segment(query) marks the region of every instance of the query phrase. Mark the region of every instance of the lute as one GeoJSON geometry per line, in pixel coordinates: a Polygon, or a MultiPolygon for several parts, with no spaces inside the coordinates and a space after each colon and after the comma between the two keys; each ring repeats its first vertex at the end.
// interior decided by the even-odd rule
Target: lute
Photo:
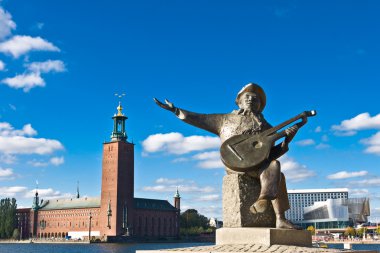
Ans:
{"type": "MultiPolygon", "coordinates": [[[[224,165],[233,170],[239,172],[247,172],[259,168],[269,157],[272,149],[276,141],[286,136],[286,129],[279,132],[278,131],[290,124],[301,119],[301,121],[295,124],[299,128],[307,123],[307,118],[316,115],[316,110],[306,111],[276,126],[255,135],[249,135],[243,134],[234,136],[228,139],[221,145],[220,152],[222,161],[224,165]]],[[[275,157],[272,159],[276,159],[279,157],[275,157]]]]}

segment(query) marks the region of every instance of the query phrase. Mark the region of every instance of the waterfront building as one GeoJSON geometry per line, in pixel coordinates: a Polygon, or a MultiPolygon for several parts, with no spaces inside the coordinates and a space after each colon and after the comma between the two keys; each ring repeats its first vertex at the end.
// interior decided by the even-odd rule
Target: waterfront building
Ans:
{"type": "Polygon", "coordinates": [[[40,200],[37,189],[33,201],[32,208],[17,209],[18,226],[23,238],[63,238],[67,237],[85,239],[91,237],[99,238],[106,241],[116,239],[121,236],[145,239],[158,238],[179,237],[180,196],[178,190],[174,196],[174,206],[165,200],[138,198],[134,197],[134,144],[129,142],[125,127],[126,116],[122,112],[122,107],[120,102],[116,114],[112,117],[114,124],[110,141],[103,144],[101,197],[80,197],[79,187],[75,198],[40,200]]]}
{"type": "Polygon", "coordinates": [[[370,214],[370,207],[368,198],[349,198],[347,199],[329,199],[325,201],[317,201],[311,206],[304,208],[304,219],[300,222],[305,228],[311,225],[318,229],[342,228],[346,228],[347,226],[351,226],[355,227],[357,224],[368,223],[368,217],[370,214]]]}
{"type": "Polygon", "coordinates": [[[289,200],[291,207],[286,213],[286,218],[306,229],[309,226],[313,226],[317,229],[334,229],[344,228],[348,226],[354,226],[359,223],[364,223],[368,221],[367,217],[370,215],[369,200],[368,198],[348,198],[348,188],[332,188],[328,189],[311,189],[289,190],[288,192],[289,200]]]}
{"type": "Polygon", "coordinates": [[[288,190],[288,196],[290,204],[290,208],[285,214],[287,219],[295,223],[300,223],[304,218],[304,208],[310,206],[314,205],[314,202],[321,201],[325,201],[329,199],[348,199],[348,188],[331,188],[329,189],[308,189],[292,190],[288,190]]]}

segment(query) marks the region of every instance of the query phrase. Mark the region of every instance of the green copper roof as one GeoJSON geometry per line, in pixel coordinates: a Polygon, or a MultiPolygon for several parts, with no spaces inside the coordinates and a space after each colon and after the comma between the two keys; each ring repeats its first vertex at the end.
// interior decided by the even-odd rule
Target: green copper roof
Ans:
{"type": "MultiPolygon", "coordinates": [[[[70,209],[93,208],[100,208],[100,197],[82,197],[80,198],[73,198],[57,199],[45,200],[40,206],[40,210],[51,210],[70,209]]],[[[177,211],[177,209],[171,205],[168,201],[164,200],[150,199],[138,198],[134,198],[134,207],[137,209],[145,209],[167,211],[177,211]]]]}
{"type": "Polygon", "coordinates": [[[100,206],[100,197],[81,197],[83,198],[55,199],[47,200],[42,203],[42,208],[39,210],[51,210],[66,209],[70,209],[91,208],[99,208],[100,206]]]}
{"type": "Polygon", "coordinates": [[[171,205],[168,201],[164,200],[150,199],[138,198],[134,198],[134,205],[136,209],[146,209],[168,211],[177,211],[177,209],[171,205]]]}

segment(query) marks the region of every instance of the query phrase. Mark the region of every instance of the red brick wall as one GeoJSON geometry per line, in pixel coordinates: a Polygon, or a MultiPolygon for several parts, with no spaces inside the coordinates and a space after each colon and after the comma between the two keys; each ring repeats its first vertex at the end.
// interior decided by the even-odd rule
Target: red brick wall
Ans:
{"type": "Polygon", "coordinates": [[[90,211],[92,216],[91,227],[92,231],[100,231],[100,224],[99,220],[100,208],[89,208],[87,209],[74,209],[52,210],[39,210],[38,213],[36,232],[35,236],[38,238],[49,238],[53,237],[58,238],[62,238],[66,236],[69,231],[89,231],[89,217],[90,211]],[[44,229],[41,225],[41,221],[46,221],[46,226],[44,229]]]}
{"type": "Polygon", "coordinates": [[[177,224],[176,212],[170,211],[163,211],[140,209],[136,209],[134,214],[133,225],[133,235],[140,237],[178,237],[176,226],[180,224],[177,224]]]}
{"type": "Polygon", "coordinates": [[[133,217],[134,178],[134,145],[130,143],[121,141],[104,143],[103,148],[102,177],[100,222],[101,230],[101,235],[107,235],[114,236],[124,233],[122,226],[123,220],[123,209],[125,204],[127,206],[128,214],[128,220],[131,221],[133,217]],[[110,227],[107,227],[108,223],[107,216],[108,204],[111,199],[111,205],[112,215],[110,221],[110,227]]]}

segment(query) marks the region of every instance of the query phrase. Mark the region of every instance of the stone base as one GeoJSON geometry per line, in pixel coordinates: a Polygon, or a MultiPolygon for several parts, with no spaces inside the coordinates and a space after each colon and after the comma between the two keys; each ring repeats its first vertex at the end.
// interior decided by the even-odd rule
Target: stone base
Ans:
{"type": "Polygon", "coordinates": [[[272,205],[269,200],[269,205],[266,211],[263,213],[254,214],[250,212],[250,206],[258,199],[261,188],[259,180],[246,175],[236,174],[232,174],[224,176],[223,181],[223,228],[256,227],[275,227],[275,214],[272,205]]]}
{"type": "Polygon", "coordinates": [[[267,246],[276,245],[287,245],[307,247],[312,247],[312,241],[311,232],[304,230],[278,229],[272,228],[221,228],[216,230],[216,245],[235,244],[259,244],[267,246]]]}
{"type": "Polygon", "coordinates": [[[263,253],[292,253],[296,252],[311,253],[377,253],[377,250],[369,250],[359,251],[353,250],[335,249],[307,247],[292,246],[282,245],[276,245],[268,246],[257,244],[235,244],[231,245],[223,245],[203,246],[184,248],[167,249],[153,250],[136,250],[136,253],[254,253],[258,252],[263,253]]]}

